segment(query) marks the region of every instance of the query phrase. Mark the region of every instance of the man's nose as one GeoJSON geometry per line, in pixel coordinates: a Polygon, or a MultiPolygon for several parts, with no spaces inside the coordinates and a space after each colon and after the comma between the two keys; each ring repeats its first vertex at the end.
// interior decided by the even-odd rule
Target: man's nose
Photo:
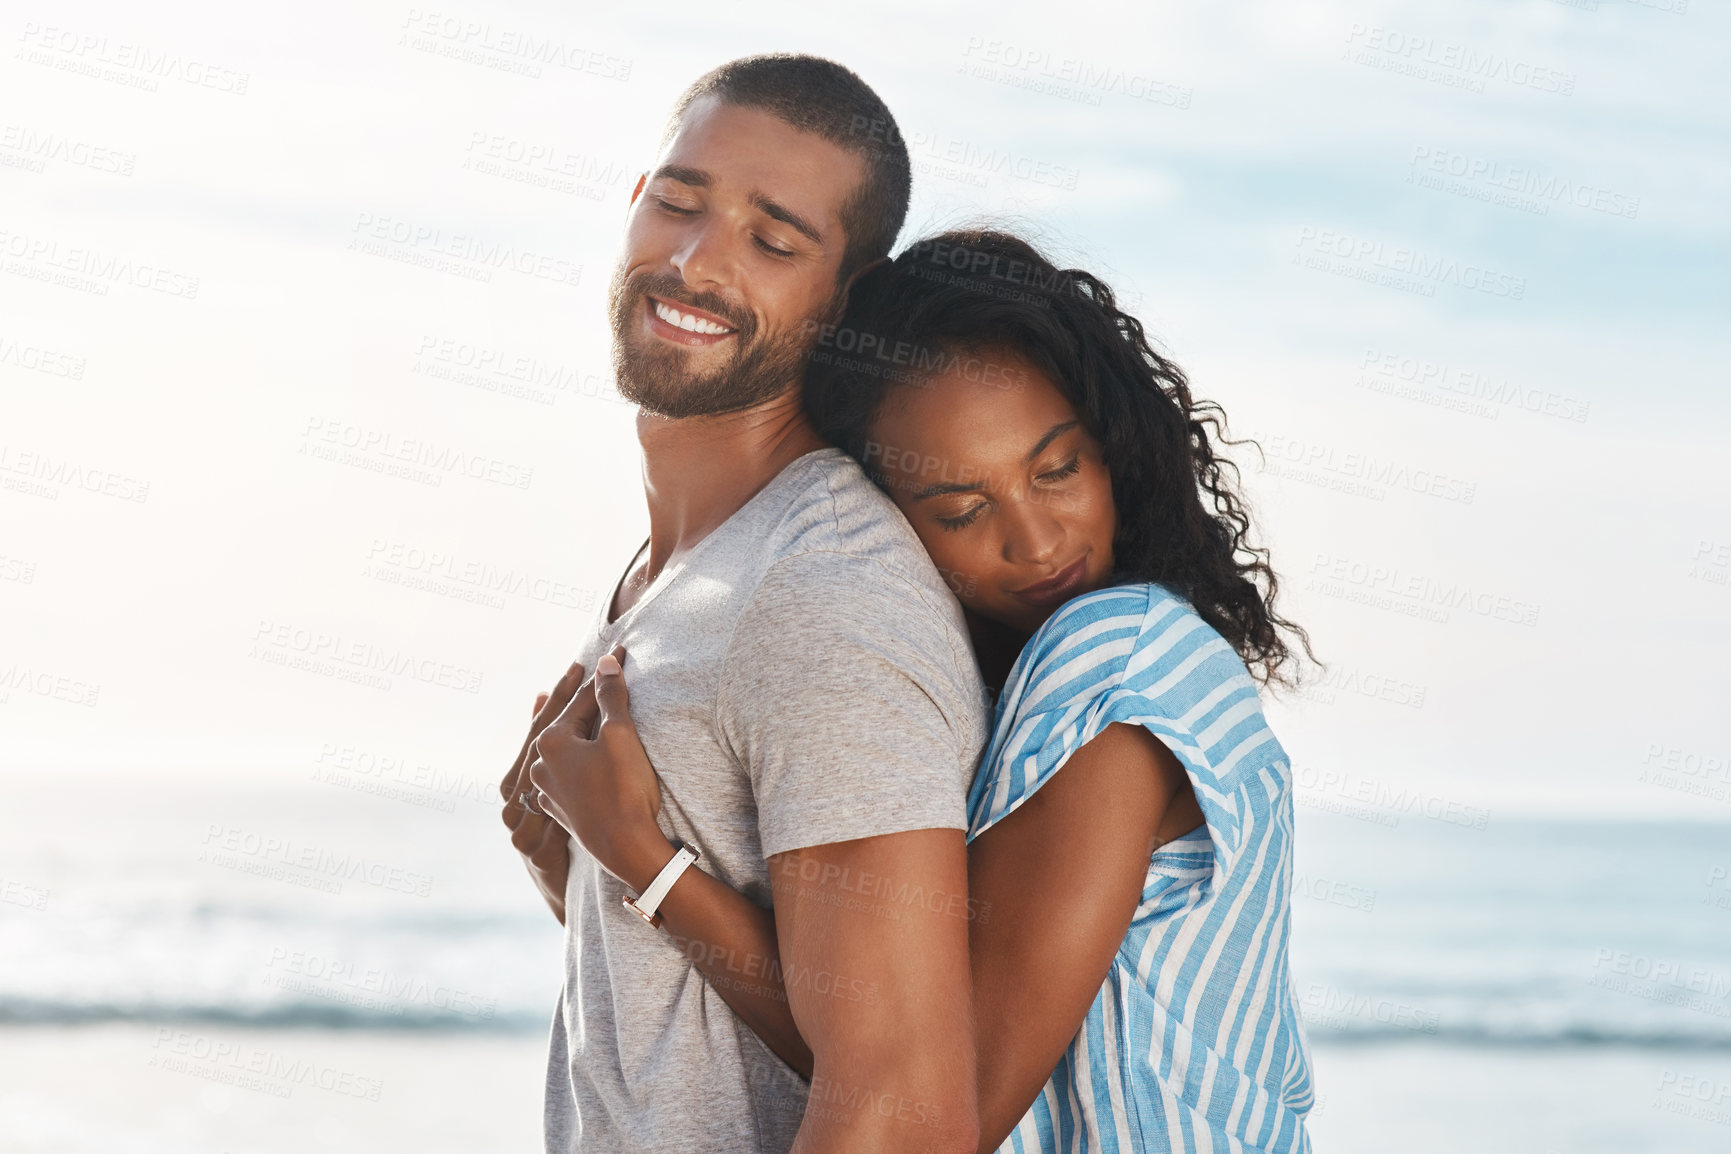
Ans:
{"type": "Polygon", "coordinates": [[[725,288],[731,284],[733,262],[721,229],[714,223],[707,221],[701,224],[694,224],[675,250],[670,262],[679,272],[687,285],[694,288],[725,288]]]}

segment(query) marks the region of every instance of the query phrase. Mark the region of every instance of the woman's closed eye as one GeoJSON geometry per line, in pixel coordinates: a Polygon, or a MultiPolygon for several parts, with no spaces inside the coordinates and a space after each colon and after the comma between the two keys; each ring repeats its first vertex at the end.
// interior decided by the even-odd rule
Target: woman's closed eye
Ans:
{"type": "Polygon", "coordinates": [[[966,527],[975,521],[986,507],[986,502],[981,501],[962,513],[952,516],[937,516],[937,521],[947,530],[958,530],[966,527]]]}
{"type": "MultiPolygon", "coordinates": [[[[954,531],[969,527],[985,510],[990,502],[980,501],[964,511],[953,515],[940,515],[935,518],[945,530],[954,531]]],[[[1080,472],[1081,454],[1077,453],[1061,466],[1037,475],[1034,479],[1040,484],[1055,485],[1075,476],[1080,472]]]]}
{"type": "Polygon", "coordinates": [[[1043,482],[1052,483],[1064,480],[1076,475],[1080,470],[1080,453],[1077,453],[1064,465],[1039,475],[1037,479],[1043,482]]]}

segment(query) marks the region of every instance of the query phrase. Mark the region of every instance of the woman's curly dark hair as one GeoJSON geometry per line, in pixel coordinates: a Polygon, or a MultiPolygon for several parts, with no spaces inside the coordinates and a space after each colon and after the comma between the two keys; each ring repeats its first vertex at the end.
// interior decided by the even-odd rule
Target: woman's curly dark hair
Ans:
{"type": "Polygon", "coordinates": [[[889,483],[869,462],[871,427],[890,387],[919,378],[919,366],[964,353],[1010,348],[1047,373],[1103,448],[1118,512],[1114,582],[1157,582],[1182,596],[1237,651],[1259,682],[1292,685],[1297,654],[1284,635],[1292,635],[1314,661],[1306,633],[1274,609],[1279,583],[1266,549],[1256,545],[1236,466],[1215,449],[1226,440],[1224,411],[1215,403],[1195,400],[1183,370],[1151,348],[1140,321],[1117,307],[1112,289],[1090,272],[1058,268],[1027,241],[1000,231],[968,229],[923,238],[855,283],[840,324],[821,333],[804,388],[804,410],[820,434],[864,464],[880,487],[889,483]]]}

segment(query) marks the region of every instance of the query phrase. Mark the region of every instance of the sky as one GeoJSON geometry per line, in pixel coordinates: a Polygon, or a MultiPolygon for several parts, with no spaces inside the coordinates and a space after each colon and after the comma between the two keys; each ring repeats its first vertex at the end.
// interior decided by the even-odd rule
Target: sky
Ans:
{"type": "Polygon", "coordinates": [[[285,9],[73,2],[5,6],[0,63],[0,772],[171,778],[303,777],[324,758],[349,757],[497,778],[515,756],[536,694],[555,679],[646,527],[631,412],[610,386],[604,297],[635,175],[651,165],[668,106],[701,72],[739,54],[796,49],[842,60],[881,92],[913,149],[916,193],[902,242],[963,221],[1008,223],[1111,282],[1191,380],[1263,449],[1237,456],[1291,616],[1307,627],[1327,668],[1268,707],[1312,806],[1412,806],[1444,815],[1603,814],[1731,819],[1731,490],[1726,471],[1731,276],[1731,15],[1703,0],[1514,0],[1504,3],[997,4],[984,16],[914,5],[736,4],[666,13],[625,5],[308,3],[285,9]]]}

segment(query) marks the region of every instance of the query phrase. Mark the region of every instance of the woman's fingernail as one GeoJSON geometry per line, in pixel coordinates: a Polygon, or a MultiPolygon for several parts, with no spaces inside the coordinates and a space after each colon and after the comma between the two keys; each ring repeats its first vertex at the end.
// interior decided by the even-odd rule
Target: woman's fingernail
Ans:
{"type": "Polygon", "coordinates": [[[597,663],[596,670],[597,676],[613,676],[621,673],[621,668],[617,659],[611,653],[601,656],[597,663]]]}

